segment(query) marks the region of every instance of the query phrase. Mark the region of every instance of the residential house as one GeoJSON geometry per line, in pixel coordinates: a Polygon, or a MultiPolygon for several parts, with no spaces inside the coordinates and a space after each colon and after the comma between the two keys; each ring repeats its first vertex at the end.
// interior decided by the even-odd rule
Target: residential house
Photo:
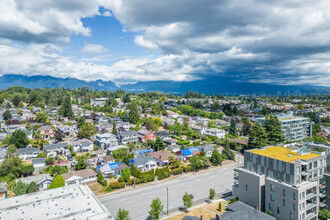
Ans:
{"type": "Polygon", "coordinates": [[[191,147],[191,148],[184,149],[177,152],[177,154],[182,155],[184,159],[185,160],[186,160],[193,156],[200,154],[200,153],[199,149],[195,147],[191,147]]]}
{"type": "Polygon", "coordinates": [[[216,128],[211,128],[209,129],[205,129],[203,133],[204,134],[210,136],[215,136],[219,138],[224,138],[226,133],[225,134],[225,130],[220,129],[216,128]]]}
{"type": "Polygon", "coordinates": [[[155,141],[156,139],[156,137],[154,133],[145,129],[142,129],[137,132],[138,133],[138,137],[141,142],[145,143],[149,140],[151,141],[155,141]]]}
{"type": "Polygon", "coordinates": [[[0,199],[5,199],[7,196],[7,182],[0,182],[0,199]]]}
{"type": "Polygon", "coordinates": [[[53,178],[50,174],[39,174],[39,175],[24,177],[25,178],[16,179],[16,184],[19,181],[21,181],[26,184],[30,184],[31,182],[35,182],[37,184],[37,188],[39,191],[42,190],[47,190],[49,186],[52,182],[53,178]]]}
{"type": "Polygon", "coordinates": [[[138,135],[136,131],[134,130],[130,130],[128,131],[119,131],[118,133],[118,137],[119,141],[123,144],[126,144],[132,142],[137,142],[138,140],[138,135]]]}
{"type": "Polygon", "coordinates": [[[37,158],[38,154],[40,153],[40,149],[32,147],[28,147],[24,148],[18,148],[17,151],[19,157],[24,160],[29,160],[33,158],[37,158]]]}
{"type": "Polygon", "coordinates": [[[103,165],[96,167],[96,171],[101,173],[104,177],[108,177],[110,175],[117,175],[117,178],[119,178],[121,171],[129,167],[127,165],[122,163],[123,162],[114,162],[116,163],[112,163],[103,165]]]}
{"type": "Polygon", "coordinates": [[[181,146],[179,145],[175,145],[177,144],[173,145],[168,145],[166,149],[174,153],[176,153],[181,150],[181,146]]]}
{"type": "Polygon", "coordinates": [[[211,145],[207,145],[203,146],[199,146],[196,148],[198,148],[200,152],[205,152],[206,156],[207,157],[211,157],[214,150],[214,147],[211,145]]]}
{"type": "Polygon", "coordinates": [[[152,169],[156,169],[157,167],[157,162],[158,162],[153,156],[149,156],[141,155],[141,154],[136,157],[137,158],[131,159],[131,163],[133,163],[138,170],[145,171],[150,171],[152,169]]]}
{"type": "Polygon", "coordinates": [[[111,155],[112,152],[118,149],[123,148],[129,149],[130,148],[125,145],[113,145],[115,146],[111,146],[107,148],[106,147],[107,153],[107,155],[111,155]]]}
{"type": "Polygon", "coordinates": [[[45,139],[54,138],[55,134],[53,128],[49,126],[43,126],[38,130],[40,130],[40,134],[44,140],[45,139]]]}
{"type": "Polygon", "coordinates": [[[46,164],[45,162],[46,158],[35,158],[31,160],[32,162],[33,167],[34,165],[35,171],[33,172],[38,173],[40,171],[42,171],[45,167],[46,169],[46,164]]]}
{"type": "Polygon", "coordinates": [[[82,139],[78,140],[71,142],[72,147],[74,152],[85,152],[92,151],[94,146],[92,141],[87,139],[82,139]]]}
{"type": "Polygon", "coordinates": [[[103,116],[97,116],[96,118],[95,116],[94,123],[108,123],[109,121],[107,117],[103,116]]]}
{"type": "Polygon", "coordinates": [[[96,132],[101,133],[107,133],[107,132],[111,133],[112,131],[113,125],[108,123],[101,123],[96,125],[95,124],[95,128],[96,132]]]}
{"type": "Polygon", "coordinates": [[[179,156],[172,153],[168,151],[162,150],[161,151],[151,152],[153,153],[148,153],[148,155],[154,157],[158,162],[158,166],[164,166],[169,164],[169,159],[171,156],[178,160],[182,159],[179,156]]]}
{"type": "Polygon", "coordinates": [[[105,149],[105,148],[113,146],[118,145],[118,140],[116,136],[116,135],[109,133],[106,133],[102,134],[97,134],[95,138],[95,145],[99,146],[100,148],[105,149]]]}
{"type": "Polygon", "coordinates": [[[56,156],[62,154],[64,154],[64,150],[67,149],[68,149],[68,143],[66,142],[62,143],[60,143],[45,145],[44,147],[44,151],[47,155],[48,156],[56,156]]]}
{"type": "Polygon", "coordinates": [[[160,137],[162,140],[171,139],[171,138],[169,133],[165,131],[159,131],[154,133],[156,137],[160,137]]]}
{"type": "Polygon", "coordinates": [[[84,170],[72,171],[69,172],[61,175],[63,176],[66,185],[73,184],[85,183],[93,181],[96,181],[97,174],[94,170],[90,169],[82,169],[84,170]]]}
{"type": "Polygon", "coordinates": [[[118,122],[116,125],[117,130],[120,131],[128,131],[130,128],[130,124],[127,122],[118,122]]]}
{"type": "Polygon", "coordinates": [[[76,126],[64,125],[60,126],[58,126],[57,129],[57,131],[62,133],[66,136],[76,136],[76,135],[78,132],[78,130],[76,126]]]}

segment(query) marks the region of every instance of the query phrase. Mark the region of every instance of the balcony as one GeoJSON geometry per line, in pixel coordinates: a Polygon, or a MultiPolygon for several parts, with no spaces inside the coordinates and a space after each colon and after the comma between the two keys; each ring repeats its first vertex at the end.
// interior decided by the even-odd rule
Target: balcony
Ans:
{"type": "Polygon", "coordinates": [[[323,193],[320,193],[319,196],[321,198],[325,198],[327,196],[323,193]]]}
{"type": "Polygon", "coordinates": [[[308,195],[307,193],[306,199],[309,200],[317,196],[316,195],[315,193],[309,193],[308,195]]]}
{"type": "Polygon", "coordinates": [[[314,203],[307,203],[306,208],[306,210],[309,210],[315,208],[317,205],[314,203]]]}
{"type": "Polygon", "coordinates": [[[321,189],[325,189],[326,187],[326,185],[322,184],[320,184],[319,187],[321,189]]]}
{"type": "Polygon", "coordinates": [[[306,218],[307,216],[307,220],[313,219],[317,217],[316,213],[310,213],[308,214],[307,214],[306,218]]]}
{"type": "Polygon", "coordinates": [[[326,203],[325,202],[321,202],[323,203],[320,203],[320,207],[322,208],[326,207],[326,203]]]}

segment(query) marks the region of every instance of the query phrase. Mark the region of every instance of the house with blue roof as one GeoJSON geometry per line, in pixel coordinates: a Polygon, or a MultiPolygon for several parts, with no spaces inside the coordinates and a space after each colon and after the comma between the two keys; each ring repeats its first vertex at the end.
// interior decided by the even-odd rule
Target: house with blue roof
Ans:
{"type": "Polygon", "coordinates": [[[195,155],[196,155],[200,154],[200,150],[196,147],[192,147],[190,148],[184,149],[177,152],[177,154],[182,155],[184,159],[185,160],[186,160],[195,155]]]}
{"type": "Polygon", "coordinates": [[[114,162],[116,163],[103,164],[105,165],[97,166],[96,169],[97,173],[100,172],[104,177],[108,177],[110,175],[117,175],[117,178],[119,178],[122,170],[123,170],[129,167],[127,165],[122,163],[123,162],[114,162]]]}

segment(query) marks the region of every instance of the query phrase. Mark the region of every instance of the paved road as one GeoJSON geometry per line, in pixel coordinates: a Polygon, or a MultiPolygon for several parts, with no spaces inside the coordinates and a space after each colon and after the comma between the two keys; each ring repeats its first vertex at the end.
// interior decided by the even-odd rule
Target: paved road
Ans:
{"type": "Polygon", "coordinates": [[[100,202],[109,210],[111,214],[115,217],[119,208],[123,208],[129,211],[131,217],[135,220],[142,220],[147,219],[152,199],[159,197],[164,205],[164,212],[166,212],[166,203],[167,199],[166,194],[166,187],[168,187],[169,195],[169,211],[170,213],[178,210],[178,208],[183,206],[182,197],[186,191],[190,194],[194,194],[194,204],[199,203],[208,198],[210,188],[215,188],[217,195],[220,195],[221,193],[231,191],[233,180],[233,168],[238,166],[236,164],[228,167],[213,169],[205,172],[199,172],[160,182],[155,182],[150,185],[126,191],[114,193],[103,197],[99,197],[100,202]]]}

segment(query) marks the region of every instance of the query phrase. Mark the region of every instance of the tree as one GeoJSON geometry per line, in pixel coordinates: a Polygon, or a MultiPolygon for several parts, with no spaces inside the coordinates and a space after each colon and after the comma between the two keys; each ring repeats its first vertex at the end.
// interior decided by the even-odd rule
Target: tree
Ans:
{"type": "Polygon", "coordinates": [[[6,121],[13,118],[12,117],[12,116],[9,110],[6,110],[2,115],[4,120],[6,121]]]}
{"type": "Polygon", "coordinates": [[[29,143],[29,142],[28,138],[26,134],[23,130],[19,129],[15,131],[14,132],[11,136],[9,140],[9,144],[13,144],[18,148],[22,148],[26,147],[29,143]]]}
{"type": "Polygon", "coordinates": [[[190,208],[192,206],[193,200],[190,195],[186,192],[185,193],[182,199],[183,201],[183,203],[186,208],[190,208]]]}
{"type": "Polygon", "coordinates": [[[162,204],[161,200],[158,198],[156,198],[152,200],[152,202],[150,206],[151,210],[150,209],[149,214],[151,218],[151,219],[155,220],[159,219],[159,216],[162,211],[164,207],[162,204]]]}
{"type": "Polygon", "coordinates": [[[27,189],[27,193],[32,193],[37,191],[37,186],[36,182],[32,181],[28,186],[27,189]]]}
{"type": "Polygon", "coordinates": [[[93,135],[96,133],[95,126],[90,123],[84,123],[81,127],[77,135],[78,137],[78,138],[82,139],[84,138],[88,139],[93,135]]]}
{"type": "Polygon", "coordinates": [[[82,117],[78,118],[77,122],[77,126],[79,129],[85,124],[86,118],[85,117],[82,117]]]}
{"type": "Polygon", "coordinates": [[[15,145],[9,145],[7,149],[7,153],[6,154],[7,158],[10,158],[14,156],[17,151],[17,147],[16,149],[15,145]]]}
{"type": "Polygon", "coordinates": [[[245,123],[247,124],[243,124],[242,131],[243,135],[249,135],[250,131],[250,130],[252,126],[250,123],[245,123]]]}
{"type": "Polygon", "coordinates": [[[24,165],[22,168],[22,173],[25,177],[26,176],[32,175],[35,169],[33,165],[31,164],[29,165],[24,165]]]}
{"type": "Polygon", "coordinates": [[[271,114],[271,109],[269,107],[265,106],[263,106],[262,109],[261,113],[264,115],[271,114]]]}
{"type": "Polygon", "coordinates": [[[235,158],[235,154],[229,147],[225,147],[223,151],[223,156],[224,158],[228,158],[230,160],[234,160],[235,158]]]}
{"type": "Polygon", "coordinates": [[[52,157],[47,157],[45,161],[46,164],[49,165],[54,163],[54,158],[52,157]]]}
{"type": "Polygon", "coordinates": [[[19,95],[15,95],[12,101],[12,102],[16,108],[17,106],[18,108],[18,106],[21,101],[21,96],[19,95]]]}
{"type": "Polygon", "coordinates": [[[129,113],[127,112],[125,112],[123,119],[124,122],[129,122],[129,113]]]}
{"type": "Polygon", "coordinates": [[[22,160],[17,156],[11,156],[13,157],[4,159],[0,165],[0,176],[2,177],[9,176],[10,178],[14,178],[14,179],[21,175],[22,164],[22,160]]]}
{"type": "Polygon", "coordinates": [[[330,218],[330,214],[329,210],[325,209],[323,209],[319,211],[318,218],[321,220],[326,220],[330,218]]]}
{"type": "Polygon", "coordinates": [[[169,164],[171,167],[171,169],[175,169],[180,167],[181,163],[180,161],[176,159],[172,156],[170,156],[169,159],[169,164]]]}
{"type": "Polygon", "coordinates": [[[63,167],[59,165],[53,165],[55,166],[51,166],[47,167],[47,171],[48,169],[47,173],[50,173],[52,176],[59,175],[63,174],[68,172],[67,168],[63,167]]]}
{"type": "Polygon", "coordinates": [[[65,117],[69,117],[70,118],[74,115],[72,109],[71,100],[69,95],[66,95],[66,96],[62,105],[59,110],[59,114],[65,117]]]}
{"type": "Polygon", "coordinates": [[[140,119],[138,111],[137,106],[136,104],[130,104],[129,109],[130,109],[129,118],[129,122],[132,124],[137,124],[140,119]]]}
{"type": "Polygon", "coordinates": [[[319,124],[315,124],[315,122],[312,126],[312,135],[314,135],[312,136],[317,135],[315,134],[321,131],[321,126],[319,124]]]}
{"type": "Polygon", "coordinates": [[[229,129],[229,134],[235,137],[237,136],[237,130],[236,126],[237,124],[235,119],[233,119],[235,118],[231,119],[231,123],[229,129]]]}
{"type": "Polygon", "coordinates": [[[97,182],[104,186],[108,185],[107,184],[107,182],[105,179],[104,181],[104,177],[100,171],[99,170],[97,178],[97,182]]]}
{"type": "Polygon", "coordinates": [[[79,170],[86,169],[87,165],[85,161],[85,160],[84,156],[80,156],[79,158],[78,156],[78,161],[76,165],[74,167],[75,170],[79,170]]]}
{"type": "Polygon", "coordinates": [[[268,142],[269,144],[273,144],[274,145],[282,142],[285,140],[285,136],[283,134],[281,127],[281,125],[276,115],[271,114],[271,115],[266,116],[266,118],[264,122],[264,127],[267,134],[268,142]]]}
{"type": "Polygon", "coordinates": [[[218,165],[221,164],[222,160],[222,157],[220,153],[216,150],[215,149],[212,153],[211,158],[210,156],[210,160],[214,165],[218,165]]]}
{"type": "Polygon", "coordinates": [[[35,120],[36,122],[41,123],[45,123],[47,120],[48,119],[46,115],[40,112],[38,112],[36,117],[35,120]]]}
{"type": "Polygon", "coordinates": [[[241,123],[244,124],[250,123],[249,122],[249,121],[248,117],[244,116],[241,118],[241,123]]]}
{"type": "Polygon", "coordinates": [[[131,219],[129,215],[129,211],[120,208],[118,211],[116,218],[116,220],[129,220],[131,219]]]}
{"type": "Polygon", "coordinates": [[[64,176],[58,175],[53,179],[53,180],[51,184],[49,185],[48,189],[51,189],[65,186],[65,181],[63,177],[64,176]]]}
{"type": "Polygon", "coordinates": [[[215,195],[215,189],[214,188],[210,188],[209,195],[209,199],[212,200],[214,199],[215,195]]]}
{"type": "Polygon", "coordinates": [[[26,194],[28,186],[28,185],[19,180],[16,185],[13,191],[17,197],[17,195],[21,195],[26,194]]]}
{"type": "Polygon", "coordinates": [[[263,127],[257,122],[256,122],[250,130],[250,133],[248,143],[248,148],[250,149],[255,148],[259,148],[263,147],[267,145],[267,135],[263,127]]]}
{"type": "Polygon", "coordinates": [[[131,172],[129,168],[125,168],[121,173],[121,177],[123,177],[125,182],[128,182],[130,180],[131,172]]]}
{"type": "Polygon", "coordinates": [[[222,209],[222,205],[221,200],[218,205],[218,211],[220,211],[221,213],[222,209]]]}
{"type": "Polygon", "coordinates": [[[216,126],[216,120],[212,120],[208,121],[208,128],[215,128],[216,126]]]}
{"type": "Polygon", "coordinates": [[[152,147],[155,151],[164,150],[166,146],[162,139],[160,139],[162,138],[158,136],[156,139],[156,140],[152,145],[152,147]]]}
{"type": "Polygon", "coordinates": [[[130,99],[129,94],[126,94],[123,99],[124,104],[125,103],[129,103],[130,101],[130,99]]]}
{"type": "Polygon", "coordinates": [[[63,133],[58,130],[55,132],[55,137],[54,135],[55,140],[59,142],[63,141],[63,139],[65,136],[63,133]]]}
{"type": "Polygon", "coordinates": [[[113,123],[112,134],[117,135],[117,132],[116,123],[114,120],[113,123]]]}

